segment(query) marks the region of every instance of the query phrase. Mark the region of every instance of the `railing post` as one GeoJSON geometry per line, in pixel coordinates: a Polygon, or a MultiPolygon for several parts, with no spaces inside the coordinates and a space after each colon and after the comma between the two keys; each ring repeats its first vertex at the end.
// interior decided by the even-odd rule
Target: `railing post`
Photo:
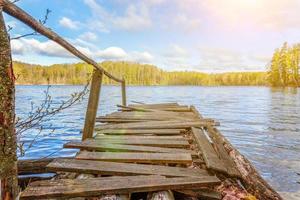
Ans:
{"type": "Polygon", "coordinates": [[[122,105],[125,106],[126,106],[126,85],[124,77],[123,80],[121,84],[122,86],[121,85],[122,89],[122,105]]]}
{"type": "Polygon", "coordinates": [[[103,74],[104,73],[98,70],[94,70],[92,78],[88,103],[86,114],[84,127],[83,131],[82,140],[84,140],[88,138],[92,138],[93,136],[94,129],[96,118],[99,100],[100,93],[102,82],[103,74]]]}

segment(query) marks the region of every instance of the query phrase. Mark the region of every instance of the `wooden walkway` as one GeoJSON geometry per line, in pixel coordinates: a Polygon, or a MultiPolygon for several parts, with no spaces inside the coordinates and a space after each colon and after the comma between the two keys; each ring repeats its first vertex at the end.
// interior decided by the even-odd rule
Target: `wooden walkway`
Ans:
{"type": "Polygon", "coordinates": [[[178,105],[177,103],[167,103],[163,104],[137,104],[126,106],[119,106],[120,111],[96,118],[95,133],[93,137],[82,141],[73,141],[65,144],[64,148],[75,148],[80,150],[74,158],[53,160],[47,167],[50,171],[65,172],[74,172],[80,174],[92,174],[87,179],[61,179],[32,182],[21,194],[21,199],[67,198],[80,197],[95,197],[110,194],[125,194],[166,190],[181,191],[191,191],[197,189],[201,191],[206,188],[206,192],[196,192],[197,196],[209,197],[213,199],[221,199],[220,194],[211,191],[215,186],[220,184],[220,179],[215,175],[220,173],[232,177],[239,177],[240,175],[218,137],[218,132],[213,127],[219,124],[211,119],[205,119],[192,107],[178,105]]]}

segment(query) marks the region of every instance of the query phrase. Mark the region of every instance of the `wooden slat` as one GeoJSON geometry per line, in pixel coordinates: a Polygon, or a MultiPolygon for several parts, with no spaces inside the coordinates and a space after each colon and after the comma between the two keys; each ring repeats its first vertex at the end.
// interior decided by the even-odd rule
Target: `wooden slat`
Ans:
{"type": "Polygon", "coordinates": [[[207,167],[210,169],[211,169],[227,173],[227,170],[224,164],[219,158],[213,147],[201,129],[198,129],[193,127],[192,130],[192,132],[195,138],[195,140],[202,153],[203,157],[207,167]]]}
{"type": "Polygon", "coordinates": [[[142,163],[171,163],[186,164],[190,164],[192,163],[192,159],[190,154],[186,153],[133,153],[125,152],[127,153],[121,152],[91,152],[83,151],[78,153],[78,154],[75,159],[92,160],[109,161],[118,162],[133,163],[131,162],[142,163]]]}
{"type": "Polygon", "coordinates": [[[126,139],[130,140],[139,139],[145,139],[143,140],[151,139],[168,140],[188,140],[188,139],[182,136],[151,136],[137,135],[139,136],[133,135],[109,135],[97,134],[95,137],[95,139],[114,140],[121,140],[126,139]]]}
{"type": "Polygon", "coordinates": [[[216,177],[210,176],[204,176],[196,178],[194,177],[167,178],[159,177],[155,178],[143,177],[136,176],[138,177],[128,177],[108,178],[110,177],[103,178],[83,179],[79,181],[77,180],[64,180],[64,179],[52,181],[40,181],[39,185],[33,185],[27,188],[23,191],[21,195],[21,199],[44,199],[54,198],[58,197],[61,198],[84,197],[91,197],[100,196],[104,194],[126,194],[132,192],[147,192],[159,190],[174,190],[178,189],[201,188],[199,187],[214,185],[219,183],[219,181],[216,177]]]}
{"type": "Polygon", "coordinates": [[[69,142],[64,145],[64,148],[76,148],[84,150],[101,151],[128,152],[143,152],[164,153],[172,153],[176,152],[181,153],[190,153],[193,155],[197,154],[196,153],[190,150],[175,148],[166,148],[158,147],[142,146],[132,145],[112,144],[102,144],[104,143],[98,144],[97,142],[93,142],[93,140],[85,140],[87,141],[79,142],[69,142]]]}
{"type": "Polygon", "coordinates": [[[204,175],[207,176],[207,171],[199,169],[195,169],[176,167],[172,167],[156,165],[142,164],[122,163],[114,162],[96,161],[86,160],[68,159],[63,160],[55,161],[48,164],[47,168],[57,171],[62,171],[84,173],[90,174],[113,175],[124,175],[122,176],[131,175],[159,175],[175,177],[180,177],[184,176],[193,177],[200,177],[204,175]]]}
{"type": "Polygon", "coordinates": [[[82,142],[85,144],[100,145],[116,144],[127,145],[145,146],[158,147],[183,148],[187,148],[190,146],[189,145],[188,141],[184,140],[169,140],[149,139],[123,139],[119,140],[111,139],[88,139],[82,142]]]}
{"type": "Polygon", "coordinates": [[[109,135],[180,135],[183,130],[184,132],[184,129],[160,129],[162,130],[156,129],[107,129],[105,130],[98,130],[97,133],[109,135]]]}
{"type": "Polygon", "coordinates": [[[134,111],[130,112],[116,112],[109,114],[105,115],[105,117],[112,118],[117,118],[136,118],[140,117],[153,119],[154,117],[159,118],[178,117],[182,117],[193,118],[197,117],[194,113],[190,112],[173,112],[163,111],[159,111],[143,112],[134,111]]]}
{"type": "Polygon", "coordinates": [[[116,124],[99,125],[95,127],[97,130],[110,129],[158,129],[186,129],[192,127],[204,127],[212,125],[214,125],[214,123],[203,120],[198,120],[200,121],[153,121],[132,123],[116,124]]]}

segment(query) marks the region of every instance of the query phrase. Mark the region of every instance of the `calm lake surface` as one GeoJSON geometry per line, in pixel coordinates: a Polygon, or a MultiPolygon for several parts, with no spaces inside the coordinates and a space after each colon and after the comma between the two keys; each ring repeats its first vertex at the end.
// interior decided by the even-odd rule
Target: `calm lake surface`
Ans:
{"type": "MultiPolygon", "coordinates": [[[[127,88],[128,103],[135,100],[148,103],[177,102],[181,104],[194,105],[204,116],[218,120],[222,124],[219,128],[235,147],[251,161],[261,173],[278,191],[289,192],[295,192],[300,190],[300,89],[273,89],[265,87],[204,87],[182,86],[151,86],[147,87],[137,86],[133,86],[127,88]]],[[[56,115],[44,124],[44,136],[37,139],[37,141],[30,150],[28,150],[24,158],[38,158],[48,156],[70,156],[75,154],[76,150],[62,150],[62,145],[66,142],[72,140],[80,140],[81,136],[80,132],[83,126],[87,100],[86,98],[84,101],[56,115]],[[49,135],[49,132],[55,127],[55,132],[49,135]]],[[[19,117],[24,117],[31,110],[31,102],[37,104],[41,103],[44,98],[44,92],[47,86],[17,86],[16,105],[16,111],[19,117]]],[[[100,103],[98,114],[106,114],[116,110],[115,105],[121,103],[121,89],[117,86],[104,86],[101,92],[100,103]]],[[[82,90],[83,86],[52,86],[50,92],[56,104],[60,102],[68,99],[70,94],[74,92],[78,92],[82,90]]],[[[37,132],[37,130],[31,130],[26,132],[22,141],[28,145],[37,132]]]]}

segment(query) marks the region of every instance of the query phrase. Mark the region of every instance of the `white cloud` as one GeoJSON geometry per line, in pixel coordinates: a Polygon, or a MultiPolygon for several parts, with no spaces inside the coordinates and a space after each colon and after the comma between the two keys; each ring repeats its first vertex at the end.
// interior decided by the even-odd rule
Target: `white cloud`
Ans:
{"type": "Polygon", "coordinates": [[[176,44],[172,44],[168,49],[168,51],[167,51],[163,54],[163,58],[162,58],[165,65],[178,67],[179,66],[187,65],[190,62],[188,61],[191,56],[188,51],[184,48],[176,44]]]}
{"type": "Polygon", "coordinates": [[[154,56],[150,54],[151,53],[144,51],[146,52],[139,52],[135,51],[131,53],[131,57],[130,60],[141,63],[151,63],[153,61],[154,57],[154,56]]]}
{"type": "Polygon", "coordinates": [[[71,20],[72,19],[65,17],[63,17],[59,20],[59,24],[64,27],[67,28],[71,29],[75,30],[73,29],[78,29],[80,24],[80,22],[71,20]]]}
{"type": "Polygon", "coordinates": [[[82,34],[78,37],[81,39],[85,41],[92,42],[97,40],[98,38],[96,34],[92,32],[86,32],[82,34]]]}
{"type": "Polygon", "coordinates": [[[96,56],[102,58],[102,59],[115,60],[120,60],[124,59],[128,56],[126,52],[121,48],[117,47],[110,47],[103,50],[99,50],[101,51],[96,52],[96,56]]]}

